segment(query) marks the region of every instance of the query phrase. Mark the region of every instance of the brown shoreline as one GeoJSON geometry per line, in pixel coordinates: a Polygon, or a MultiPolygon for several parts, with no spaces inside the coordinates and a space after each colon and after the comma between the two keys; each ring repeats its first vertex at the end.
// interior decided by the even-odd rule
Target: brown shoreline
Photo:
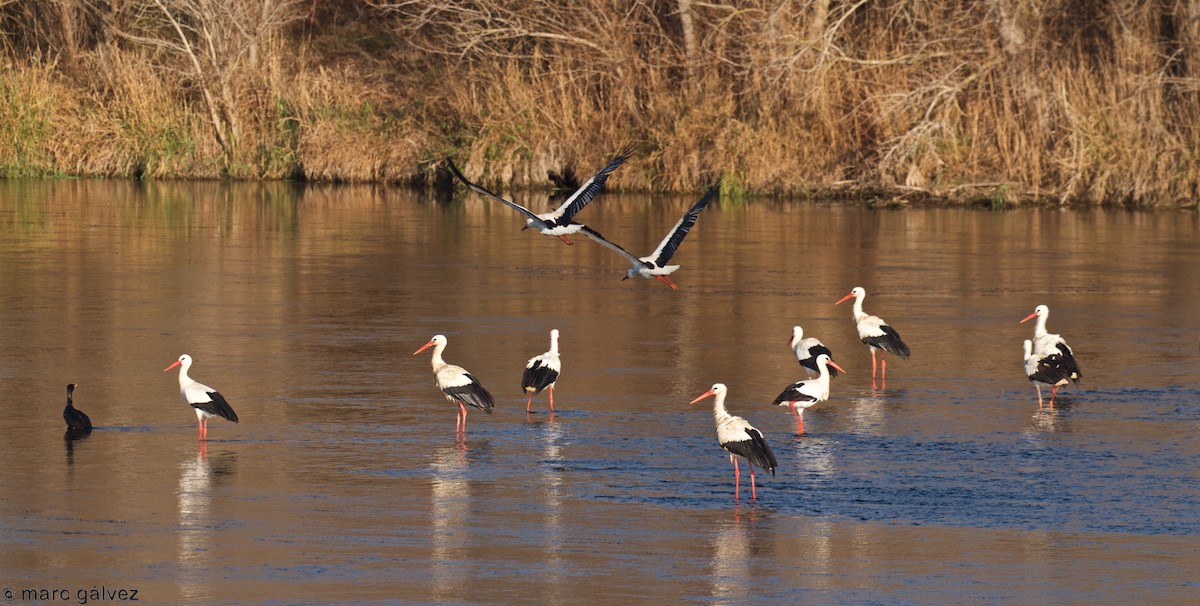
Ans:
{"type": "Polygon", "coordinates": [[[438,186],[442,159],[452,156],[468,177],[502,189],[544,188],[548,173],[571,170],[584,179],[615,151],[633,144],[635,157],[610,179],[610,188],[630,191],[693,192],[722,177],[729,196],[854,197],[875,205],[1084,206],[1197,209],[1200,195],[1200,4],[1130,6],[1083,2],[1037,6],[1021,0],[995,0],[965,7],[956,2],[812,3],[633,3],[625,11],[497,4],[495,0],[444,3],[330,2],[193,3],[164,0],[151,3],[10,3],[0,7],[0,23],[12,34],[0,44],[0,177],[90,176],[144,179],[288,180],[438,186]]]}

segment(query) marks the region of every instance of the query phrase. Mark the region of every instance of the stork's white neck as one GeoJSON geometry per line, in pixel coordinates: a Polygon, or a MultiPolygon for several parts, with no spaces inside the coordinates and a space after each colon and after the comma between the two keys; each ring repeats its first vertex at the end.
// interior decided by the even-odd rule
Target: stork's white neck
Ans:
{"type": "Polygon", "coordinates": [[[191,359],[187,359],[181,362],[178,379],[181,389],[194,382],[189,376],[188,372],[192,363],[191,359]]]}
{"type": "Polygon", "coordinates": [[[1048,310],[1043,313],[1037,315],[1034,331],[1035,338],[1041,337],[1047,334],[1047,330],[1046,326],[1049,313],[1048,310]]]}
{"type": "Polygon", "coordinates": [[[549,353],[553,355],[558,355],[559,353],[558,343],[559,333],[556,329],[550,332],[551,342],[549,353]]]}
{"type": "Polygon", "coordinates": [[[818,387],[821,393],[820,396],[823,399],[828,399],[830,392],[830,374],[827,361],[818,363],[819,369],[819,375],[817,378],[818,387]]]}
{"type": "Polygon", "coordinates": [[[726,393],[722,392],[714,395],[713,411],[715,420],[719,423],[724,419],[731,416],[727,411],[725,407],[725,401],[726,393]]]}
{"type": "Polygon", "coordinates": [[[431,359],[431,365],[435,372],[440,368],[446,365],[442,355],[447,343],[435,343],[431,359]]]}
{"type": "Polygon", "coordinates": [[[790,344],[791,348],[795,349],[799,343],[803,338],[803,329],[797,325],[793,330],[793,335],[790,344]]]}
{"type": "Polygon", "coordinates": [[[862,320],[868,316],[863,308],[863,302],[866,296],[865,293],[863,295],[854,297],[853,312],[854,317],[857,322],[862,320]]]}

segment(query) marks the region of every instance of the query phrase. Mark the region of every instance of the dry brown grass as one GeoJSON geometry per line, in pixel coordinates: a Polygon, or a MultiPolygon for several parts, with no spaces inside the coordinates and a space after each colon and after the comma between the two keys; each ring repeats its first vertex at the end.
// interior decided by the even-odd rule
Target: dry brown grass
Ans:
{"type": "Polygon", "coordinates": [[[592,21],[578,5],[562,8],[497,0],[490,2],[429,2],[422,13],[400,11],[397,23],[423,47],[441,54],[461,93],[447,96],[448,111],[464,124],[477,126],[465,143],[469,170],[520,185],[540,184],[545,166],[563,162],[594,164],[629,138],[641,143],[645,153],[640,169],[622,170],[611,181],[616,187],[694,189],[718,175],[751,191],[792,194],[843,188],[874,187],[946,197],[978,197],[1007,204],[1031,198],[1132,204],[1194,202],[1197,183],[1197,78],[1178,66],[1200,54],[1195,37],[1164,38],[1163,22],[1197,20],[1185,5],[1116,7],[1082,2],[1035,3],[1018,0],[977,4],[897,2],[884,3],[772,2],[634,4],[620,17],[592,21]],[[690,56],[671,27],[687,4],[697,44],[690,56]],[[542,37],[503,38],[497,31],[540,30],[542,37]]]}
{"type": "Polygon", "coordinates": [[[59,107],[64,92],[55,82],[53,64],[33,62],[22,66],[0,63],[0,165],[2,174],[11,177],[39,176],[51,173],[47,168],[52,164],[49,149],[54,134],[53,121],[60,112],[59,107]]]}

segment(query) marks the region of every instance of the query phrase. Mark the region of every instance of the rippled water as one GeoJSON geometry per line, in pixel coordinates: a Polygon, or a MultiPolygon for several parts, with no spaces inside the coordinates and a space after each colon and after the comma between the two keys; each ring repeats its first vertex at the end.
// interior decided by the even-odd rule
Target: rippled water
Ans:
{"type": "MultiPolygon", "coordinates": [[[[663,600],[710,603],[1014,603],[1187,602],[1200,600],[1200,475],[1200,237],[1196,214],[1099,211],[917,209],[874,210],[839,204],[726,203],[707,209],[678,254],[677,293],[652,280],[623,281],[625,262],[589,241],[571,246],[525,231],[515,213],[472,196],[439,201],[388,188],[0,181],[0,586],[16,592],[47,589],[138,589],[141,601],[279,603],[344,601],[564,603],[663,600]],[[758,501],[734,500],[732,471],[714,436],[710,402],[686,404],[718,381],[730,386],[728,407],[764,431],[780,462],[776,477],[759,475],[758,501]],[[1033,327],[1017,322],[1042,302],[1052,309],[1048,327],[1072,343],[1085,380],[1061,392],[1055,410],[1039,414],[1035,391],[1022,373],[1021,344],[1033,327]],[[824,340],[848,374],[834,380],[832,399],[806,413],[806,436],[796,437],[790,411],[769,404],[784,385],[803,377],[786,344],[795,323],[824,340]],[[446,360],[470,369],[498,398],[496,414],[470,413],[466,442],[454,440],[454,410],[434,387],[428,354],[410,355],[436,332],[449,336],[446,360]],[[895,325],[914,351],[910,361],[891,361],[886,385],[871,385],[869,353],[855,336],[848,306],[832,303],[859,284],[869,291],[864,307],[895,325]],[[215,419],[203,450],[169,364],[184,351],[197,359],[191,376],[224,392],[242,419],[237,426],[215,419]],[[560,328],[564,370],[551,419],[542,394],[527,417],[518,381],[526,359],[547,349],[549,329],[560,328]],[[68,382],[98,429],[83,439],[65,440],[60,414],[68,382]]],[[[635,252],[649,252],[692,199],[604,195],[579,217],[635,252]]]]}

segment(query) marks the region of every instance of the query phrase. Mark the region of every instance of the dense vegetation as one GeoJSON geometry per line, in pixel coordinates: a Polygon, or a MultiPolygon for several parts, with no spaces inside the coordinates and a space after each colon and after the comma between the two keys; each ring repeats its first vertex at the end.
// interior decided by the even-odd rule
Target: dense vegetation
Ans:
{"type": "Polygon", "coordinates": [[[470,176],[518,187],[546,185],[548,171],[590,175],[612,152],[633,143],[639,152],[609,183],[621,188],[693,190],[722,175],[729,190],[784,194],[869,191],[900,198],[927,197],[1008,203],[1028,201],[1195,206],[1200,178],[1200,0],[1106,2],[1099,0],[855,0],[630,0],[625,2],[497,0],[0,0],[0,174],[365,181],[428,183],[442,177],[442,158],[456,157],[470,176]]]}

